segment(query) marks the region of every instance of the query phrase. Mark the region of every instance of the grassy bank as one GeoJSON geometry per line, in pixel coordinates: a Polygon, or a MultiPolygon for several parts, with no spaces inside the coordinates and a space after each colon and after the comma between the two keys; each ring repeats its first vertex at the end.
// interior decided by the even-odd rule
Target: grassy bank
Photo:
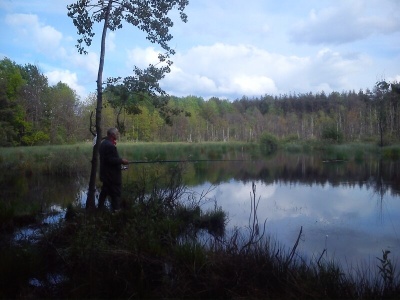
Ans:
{"type": "MultiPolygon", "coordinates": [[[[27,171],[67,175],[90,170],[90,163],[92,155],[92,146],[89,142],[80,144],[70,145],[42,146],[0,148],[0,166],[7,170],[23,169],[27,171]]],[[[232,142],[224,143],[207,143],[119,143],[118,148],[119,154],[133,161],[148,161],[172,159],[179,160],[204,159],[233,159],[259,157],[260,153],[257,144],[249,143],[238,143],[232,142]]]]}
{"type": "Polygon", "coordinates": [[[11,148],[0,148],[0,165],[3,170],[5,170],[4,175],[7,175],[6,171],[22,171],[27,174],[38,173],[45,174],[74,175],[81,173],[87,173],[90,168],[91,153],[92,149],[91,144],[78,144],[74,145],[48,146],[17,147],[11,148]]]}
{"type": "MultiPolygon", "coordinates": [[[[231,142],[180,143],[133,143],[123,142],[118,144],[119,154],[133,161],[149,161],[175,159],[183,161],[187,160],[204,159],[216,160],[221,159],[259,159],[265,156],[261,145],[257,143],[231,142]]],[[[30,172],[34,171],[44,173],[70,175],[78,173],[87,173],[90,168],[90,163],[92,155],[92,146],[90,142],[72,145],[0,148],[0,167],[5,170],[21,169],[30,172]]],[[[400,158],[400,145],[394,145],[381,148],[374,144],[362,143],[332,144],[314,140],[304,141],[276,140],[276,150],[291,153],[319,153],[326,159],[335,160],[362,160],[371,155],[385,159],[392,159],[396,160],[400,158]]]]}

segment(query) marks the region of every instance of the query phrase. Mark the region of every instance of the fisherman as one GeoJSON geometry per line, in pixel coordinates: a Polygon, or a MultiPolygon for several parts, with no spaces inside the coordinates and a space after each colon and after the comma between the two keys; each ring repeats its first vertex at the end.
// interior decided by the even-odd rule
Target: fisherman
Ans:
{"type": "Polygon", "coordinates": [[[99,148],[100,160],[100,179],[103,183],[98,202],[98,209],[103,209],[106,198],[110,195],[111,201],[111,207],[113,211],[119,210],[121,205],[121,192],[122,182],[121,165],[128,165],[129,161],[119,156],[116,146],[116,143],[119,136],[118,128],[111,128],[107,130],[107,137],[102,142],[99,148]]]}

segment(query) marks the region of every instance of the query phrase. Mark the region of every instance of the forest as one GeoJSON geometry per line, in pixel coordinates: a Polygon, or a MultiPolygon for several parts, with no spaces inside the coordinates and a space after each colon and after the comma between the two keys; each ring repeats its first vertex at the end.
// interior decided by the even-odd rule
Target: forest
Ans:
{"type": "MultiPolygon", "coordinates": [[[[107,86],[104,91],[104,100],[102,114],[102,125],[104,129],[115,126],[119,128],[122,141],[161,142],[247,141],[256,143],[263,133],[268,133],[282,140],[328,140],[335,143],[360,141],[377,143],[382,146],[398,142],[400,138],[400,83],[382,81],[377,82],[370,90],[332,92],[328,94],[322,91],[318,93],[271,95],[263,95],[230,100],[213,97],[209,99],[191,95],[185,97],[165,96],[157,98],[153,96],[141,94],[127,94],[122,86],[107,86]]],[[[60,82],[53,86],[49,85],[47,78],[35,64],[20,65],[7,58],[3,58],[0,62],[0,130],[3,137],[0,146],[27,146],[49,144],[67,144],[93,140],[94,117],[96,106],[96,94],[92,94],[83,100],[67,84],[60,82]]]]}

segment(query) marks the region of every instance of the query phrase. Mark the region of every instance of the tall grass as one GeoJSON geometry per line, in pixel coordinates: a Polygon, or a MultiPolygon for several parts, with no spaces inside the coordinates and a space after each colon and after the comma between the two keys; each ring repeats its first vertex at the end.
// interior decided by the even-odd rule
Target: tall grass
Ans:
{"type": "Polygon", "coordinates": [[[9,171],[22,170],[27,173],[32,173],[69,175],[81,174],[90,170],[90,161],[92,148],[90,144],[85,144],[53,146],[38,146],[28,147],[6,148],[0,148],[0,167],[4,170],[9,171]]]}
{"type": "Polygon", "coordinates": [[[312,140],[308,141],[288,141],[283,144],[282,149],[288,153],[311,153],[320,155],[324,161],[353,161],[360,162],[370,157],[375,157],[379,158],[396,160],[400,158],[400,147],[395,145],[381,148],[374,144],[368,143],[356,143],[338,144],[322,143],[316,140],[312,140]]]}
{"type": "MultiPolygon", "coordinates": [[[[72,145],[0,148],[0,168],[6,172],[10,170],[22,170],[28,173],[37,172],[51,174],[71,175],[89,173],[92,154],[92,146],[89,142],[72,145]]],[[[260,159],[265,155],[259,145],[254,143],[234,142],[177,143],[132,143],[124,142],[117,145],[120,155],[132,161],[183,160],[181,161],[205,159],[215,160],[232,159],[260,159]]],[[[297,141],[290,140],[279,142],[285,152],[322,153],[325,159],[332,160],[362,160],[369,155],[380,156],[385,159],[400,159],[400,146],[396,145],[380,148],[373,144],[360,143],[342,144],[323,144],[318,141],[297,141]]]]}
{"type": "Polygon", "coordinates": [[[206,159],[240,159],[249,158],[260,155],[256,144],[237,142],[229,142],[225,143],[217,142],[206,142],[204,143],[122,143],[118,145],[118,147],[120,154],[132,160],[141,161],[149,161],[166,160],[170,159],[183,161],[187,160],[206,159]]]}
{"type": "MultiPolygon", "coordinates": [[[[0,148],[0,167],[5,170],[12,170],[21,169],[27,172],[36,172],[53,174],[72,175],[83,172],[87,173],[90,168],[90,163],[92,156],[92,145],[89,143],[82,143],[73,145],[20,147],[12,148],[0,148]]],[[[255,144],[247,143],[232,142],[224,143],[211,142],[209,143],[118,143],[117,147],[120,155],[132,161],[152,161],[173,159],[176,160],[211,159],[247,159],[259,156],[258,148],[255,144]]]]}

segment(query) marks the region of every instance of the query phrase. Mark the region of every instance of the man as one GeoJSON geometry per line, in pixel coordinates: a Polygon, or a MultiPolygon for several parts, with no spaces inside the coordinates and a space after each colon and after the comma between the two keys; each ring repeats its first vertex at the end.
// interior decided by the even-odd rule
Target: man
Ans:
{"type": "Polygon", "coordinates": [[[102,142],[99,148],[100,160],[100,179],[103,183],[102,189],[99,196],[98,205],[98,209],[103,209],[105,200],[107,196],[110,196],[112,210],[115,211],[120,209],[121,193],[122,179],[121,168],[121,164],[126,165],[129,163],[125,158],[120,158],[116,147],[116,142],[119,135],[117,128],[110,128],[107,132],[107,137],[102,142]]]}

